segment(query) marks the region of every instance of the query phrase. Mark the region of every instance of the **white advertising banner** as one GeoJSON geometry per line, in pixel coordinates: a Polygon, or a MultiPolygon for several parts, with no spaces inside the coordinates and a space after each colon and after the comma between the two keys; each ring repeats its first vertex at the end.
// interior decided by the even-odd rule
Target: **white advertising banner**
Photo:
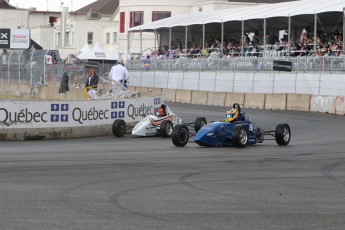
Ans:
{"type": "Polygon", "coordinates": [[[130,99],[108,100],[76,101],[19,101],[1,100],[0,107],[0,128],[8,129],[19,128],[38,128],[61,127],[75,127],[111,124],[117,119],[123,119],[126,123],[139,121],[149,114],[154,114],[156,109],[158,109],[163,102],[163,98],[160,96],[155,97],[149,97],[130,99]]]}
{"type": "Polygon", "coordinates": [[[10,48],[17,49],[28,49],[30,44],[30,33],[29,29],[11,29],[10,40],[10,48]]]}

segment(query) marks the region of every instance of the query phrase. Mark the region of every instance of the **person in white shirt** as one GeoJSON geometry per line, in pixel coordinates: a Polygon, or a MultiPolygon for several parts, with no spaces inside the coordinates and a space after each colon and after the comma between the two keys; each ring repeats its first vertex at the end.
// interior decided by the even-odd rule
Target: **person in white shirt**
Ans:
{"type": "Polygon", "coordinates": [[[122,60],[119,60],[117,64],[112,67],[110,73],[109,72],[109,77],[111,78],[113,82],[112,81],[113,86],[115,86],[117,82],[123,85],[127,88],[128,87],[127,84],[126,84],[129,78],[129,73],[122,60]]]}

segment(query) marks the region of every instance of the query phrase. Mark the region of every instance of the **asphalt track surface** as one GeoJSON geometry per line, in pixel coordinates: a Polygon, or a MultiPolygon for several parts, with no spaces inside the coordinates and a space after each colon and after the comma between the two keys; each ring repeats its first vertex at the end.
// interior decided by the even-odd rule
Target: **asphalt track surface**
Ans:
{"type": "MultiPolygon", "coordinates": [[[[129,135],[119,138],[109,136],[83,139],[31,141],[0,141],[0,229],[24,229],[28,230],[67,229],[93,230],[98,229],[148,230],[157,229],[195,229],[200,230],[219,229],[275,229],[345,229],[345,117],[325,114],[285,111],[269,111],[244,109],[254,122],[266,129],[274,129],[277,123],[289,123],[292,131],[292,138],[289,146],[279,146],[273,141],[269,141],[242,149],[232,148],[206,148],[190,143],[184,148],[174,147],[170,139],[159,137],[135,138],[129,135]]],[[[224,117],[225,107],[216,107],[179,104],[169,104],[174,111],[186,121],[193,121],[196,116],[205,116],[208,121],[219,120],[224,117]]]]}

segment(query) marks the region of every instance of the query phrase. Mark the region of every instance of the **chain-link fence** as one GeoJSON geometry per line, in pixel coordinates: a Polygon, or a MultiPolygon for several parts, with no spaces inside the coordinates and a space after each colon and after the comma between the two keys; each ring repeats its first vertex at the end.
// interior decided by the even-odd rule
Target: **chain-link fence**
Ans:
{"type": "Polygon", "coordinates": [[[61,61],[58,52],[50,50],[36,50],[33,49],[29,50],[24,50],[20,51],[16,50],[8,51],[4,50],[0,59],[0,82],[3,83],[24,84],[33,85],[42,85],[49,84],[49,82],[60,82],[64,72],[67,72],[70,78],[70,82],[81,84],[86,81],[88,70],[91,68],[95,68],[102,81],[102,79],[107,79],[111,68],[113,64],[98,62],[82,62],[82,61],[71,63],[65,63],[61,61]]]}

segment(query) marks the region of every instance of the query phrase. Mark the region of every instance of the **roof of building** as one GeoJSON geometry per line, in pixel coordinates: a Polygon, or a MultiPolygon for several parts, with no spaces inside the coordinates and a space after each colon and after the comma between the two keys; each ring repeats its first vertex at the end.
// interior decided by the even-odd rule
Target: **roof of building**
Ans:
{"type": "Polygon", "coordinates": [[[15,9],[17,8],[13,6],[9,4],[10,3],[6,0],[0,0],[0,9],[15,9]]]}
{"type": "Polygon", "coordinates": [[[237,2],[252,3],[256,3],[260,4],[265,3],[277,3],[284,2],[297,1],[295,0],[227,0],[230,2],[237,2]]]}
{"type": "MultiPolygon", "coordinates": [[[[134,27],[129,29],[128,31],[152,30],[162,28],[182,27],[192,25],[229,22],[237,22],[280,17],[290,17],[304,15],[310,15],[328,13],[322,25],[329,24],[329,26],[334,25],[333,19],[337,20],[332,13],[338,12],[343,12],[344,4],[344,0],[301,0],[297,2],[285,2],[273,4],[267,4],[251,6],[236,9],[235,11],[232,9],[227,9],[215,11],[181,15],[171,17],[134,27]]],[[[259,28],[261,22],[257,21],[257,25],[252,21],[251,28],[259,28]]],[[[286,29],[286,22],[283,23],[275,19],[273,24],[282,24],[286,29]]],[[[304,18],[300,23],[304,26],[303,24],[309,24],[307,18],[304,18]]],[[[312,22],[314,22],[314,18],[312,16],[312,22]]]]}
{"type": "Polygon", "coordinates": [[[86,13],[90,11],[95,12],[97,12],[103,14],[112,14],[115,12],[119,5],[119,0],[99,0],[97,1],[92,3],[82,8],[75,11],[77,13],[86,13]]]}

